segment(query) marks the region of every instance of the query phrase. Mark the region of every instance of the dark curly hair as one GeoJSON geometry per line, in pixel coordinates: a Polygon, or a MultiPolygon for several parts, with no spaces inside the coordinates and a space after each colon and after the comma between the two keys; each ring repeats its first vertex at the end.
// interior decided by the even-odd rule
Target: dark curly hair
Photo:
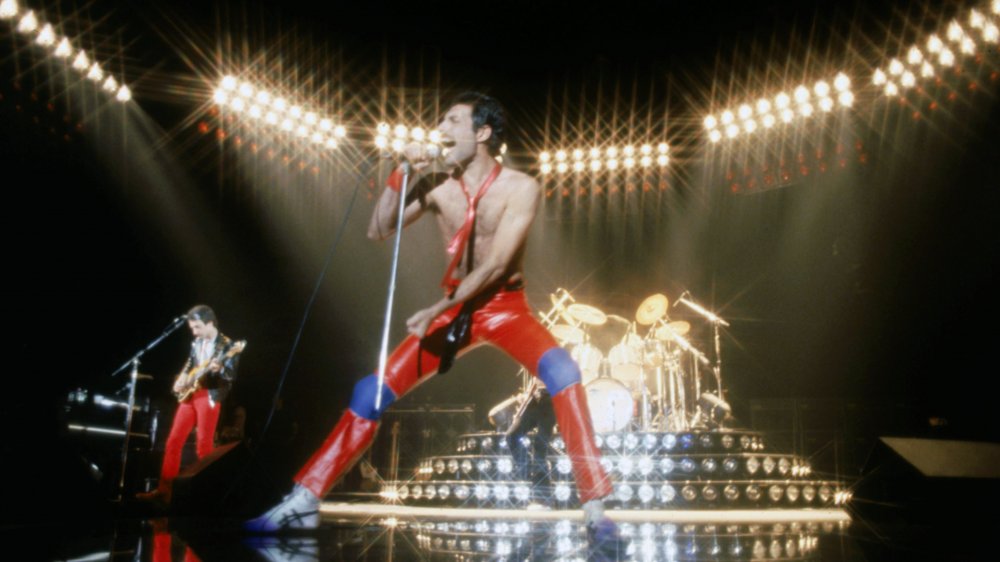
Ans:
{"type": "Polygon", "coordinates": [[[486,141],[490,154],[494,156],[499,154],[505,138],[506,114],[505,110],[498,100],[492,97],[478,92],[469,91],[462,93],[455,97],[449,107],[460,104],[471,106],[472,112],[473,130],[477,131],[485,125],[490,126],[492,133],[490,138],[486,141]]]}

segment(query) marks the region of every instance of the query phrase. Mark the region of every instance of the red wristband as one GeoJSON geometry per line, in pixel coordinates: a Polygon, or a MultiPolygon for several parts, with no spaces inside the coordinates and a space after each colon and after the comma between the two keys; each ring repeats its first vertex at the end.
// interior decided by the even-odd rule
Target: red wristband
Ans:
{"type": "Polygon", "coordinates": [[[397,192],[397,193],[401,191],[403,180],[403,174],[399,168],[395,168],[386,181],[386,186],[390,189],[397,192]]]}

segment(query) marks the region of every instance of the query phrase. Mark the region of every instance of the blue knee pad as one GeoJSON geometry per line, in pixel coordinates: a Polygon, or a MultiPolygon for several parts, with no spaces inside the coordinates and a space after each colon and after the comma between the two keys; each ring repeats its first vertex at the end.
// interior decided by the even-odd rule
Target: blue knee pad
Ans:
{"type": "Polygon", "coordinates": [[[554,396],[567,387],[581,381],[581,374],[578,365],[572,358],[568,351],[560,347],[554,347],[543,354],[539,361],[538,368],[538,375],[545,385],[550,395],[554,396]]]}
{"type": "Polygon", "coordinates": [[[375,409],[375,398],[378,393],[378,378],[374,373],[360,380],[354,387],[349,407],[357,416],[373,421],[377,421],[381,415],[397,398],[390,388],[383,382],[379,411],[375,409]]]}

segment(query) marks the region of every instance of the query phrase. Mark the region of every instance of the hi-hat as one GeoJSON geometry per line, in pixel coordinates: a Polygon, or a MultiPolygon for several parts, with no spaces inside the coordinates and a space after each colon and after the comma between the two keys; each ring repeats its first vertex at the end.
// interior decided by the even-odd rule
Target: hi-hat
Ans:
{"type": "Polygon", "coordinates": [[[637,310],[636,315],[636,321],[641,325],[651,325],[664,316],[669,308],[669,302],[666,296],[662,294],[654,294],[643,301],[637,310]]]}
{"type": "Polygon", "coordinates": [[[595,307],[583,304],[575,303],[567,306],[567,311],[570,316],[580,322],[591,325],[604,325],[607,321],[607,315],[595,307]]]}
{"type": "Polygon", "coordinates": [[[690,330],[690,324],[685,321],[673,321],[657,328],[654,334],[655,338],[662,341],[670,341],[674,339],[674,336],[685,336],[690,330]]]}
{"type": "Polygon", "coordinates": [[[556,324],[549,329],[553,336],[562,344],[579,344],[584,342],[584,332],[579,328],[565,324],[556,324]]]}

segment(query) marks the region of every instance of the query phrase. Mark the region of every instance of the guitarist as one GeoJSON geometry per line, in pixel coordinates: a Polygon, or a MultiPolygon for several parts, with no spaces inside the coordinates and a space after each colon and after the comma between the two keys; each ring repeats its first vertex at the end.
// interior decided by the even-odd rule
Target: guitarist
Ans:
{"type": "Polygon", "coordinates": [[[169,505],[171,496],[172,482],[179,472],[183,447],[192,429],[196,429],[196,449],[199,460],[214,449],[214,437],[221,410],[220,404],[231,388],[236,372],[239,356],[235,351],[233,341],[219,331],[217,318],[213,310],[207,305],[196,305],[186,315],[188,325],[193,337],[191,348],[186,364],[174,384],[173,393],[181,398],[166,443],[158,488],[152,492],[137,494],[138,499],[158,502],[169,505]]]}

